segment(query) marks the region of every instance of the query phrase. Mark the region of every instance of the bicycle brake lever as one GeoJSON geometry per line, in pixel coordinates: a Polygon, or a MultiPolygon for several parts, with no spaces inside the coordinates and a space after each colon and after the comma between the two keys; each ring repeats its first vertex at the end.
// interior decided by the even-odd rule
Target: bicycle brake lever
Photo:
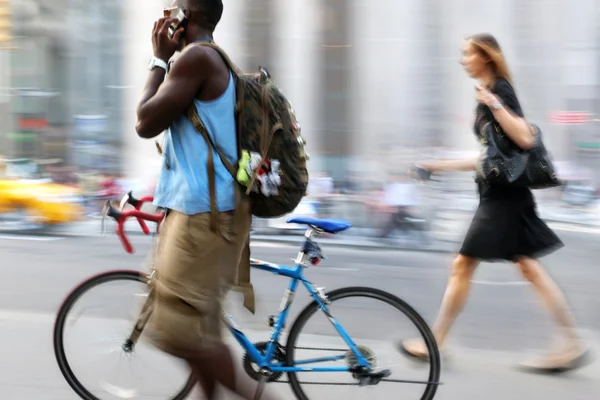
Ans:
{"type": "Polygon", "coordinates": [[[103,207],[101,214],[102,215],[101,222],[101,237],[105,237],[105,220],[109,211],[110,203],[108,200],[103,207]]]}
{"type": "Polygon", "coordinates": [[[124,208],[129,202],[132,193],[131,191],[125,195],[122,199],[119,206],[119,210],[123,212],[124,208]]]}

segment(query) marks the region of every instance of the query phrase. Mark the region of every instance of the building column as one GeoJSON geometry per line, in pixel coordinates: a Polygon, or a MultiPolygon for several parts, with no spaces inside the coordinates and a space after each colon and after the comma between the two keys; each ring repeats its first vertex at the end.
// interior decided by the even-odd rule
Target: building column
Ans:
{"type": "MultiPolygon", "coordinates": [[[[163,160],[157,153],[153,140],[140,139],[135,131],[135,125],[137,120],[136,107],[148,76],[147,66],[153,54],[151,39],[151,34],[154,22],[163,15],[162,11],[166,4],[164,0],[144,0],[143,4],[137,1],[122,1],[123,12],[129,19],[125,27],[125,36],[127,40],[122,41],[125,56],[123,74],[123,81],[126,88],[125,93],[124,112],[123,143],[125,147],[123,163],[126,179],[138,180],[146,184],[157,178],[163,160]]],[[[162,140],[162,135],[156,139],[162,140]]]]}
{"type": "MultiPolygon", "coordinates": [[[[565,25],[565,35],[563,51],[559,59],[563,60],[564,107],[565,111],[584,112],[591,112],[600,109],[600,101],[598,97],[600,90],[600,66],[598,58],[600,47],[598,40],[598,16],[600,12],[600,7],[596,0],[581,0],[575,4],[564,2],[562,15],[565,25]]],[[[588,168],[595,174],[595,185],[600,184],[600,149],[598,145],[600,137],[597,133],[598,124],[587,123],[580,125],[566,125],[565,136],[569,139],[571,151],[570,157],[578,166],[588,168]]]]}
{"type": "Polygon", "coordinates": [[[353,90],[350,79],[352,75],[351,53],[353,50],[351,44],[350,13],[353,0],[321,0],[324,20],[322,26],[321,46],[319,50],[319,72],[320,92],[316,98],[320,144],[319,145],[319,159],[324,171],[337,180],[344,179],[349,171],[353,151],[354,127],[352,123],[351,112],[353,90]]]}
{"type": "Polygon", "coordinates": [[[248,72],[258,71],[259,66],[263,66],[269,70],[273,62],[273,57],[274,25],[274,12],[275,2],[279,3],[282,1],[272,0],[253,0],[246,5],[246,12],[243,21],[244,30],[243,35],[238,38],[245,50],[244,64],[242,65],[248,72]]]}
{"type": "Polygon", "coordinates": [[[323,168],[317,155],[320,150],[321,143],[320,139],[321,133],[318,129],[317,114],[318,105],[315,100],[322,92],[317,67],[319,61],[317,50],[320,46],[321,16],[320,10],[321,6],[320,0],[294,0],[290,1],[277,1],[274,5],[272,22],[274,35],[272,63],[274,80],[292,104],[301,126],[302,135],[307,141],[307,151],[311,157],[308,163],[309,173],[317,172],[323,168]]]}
{"type": "Polygon", "coordinates": [[[424,97],[429,91],[422,88],[426,75],[425,71],[421,71],[424,61],[423,47],[426,36],[423,31],[423,10],[427,7],[419,0],[408,0],[389,2],[382,6],[374,7],[370,0],[356,0],[353,15],[353,25],[362,27],[353,31],[353,62],[348,63],[354,67],[353,81],[357,127],[356,140],[361,153],[359,170],[372,174],[391,173],[401,170],[407,159],[406,153],[408,149],[422,144],[429,128],[423,128],[421,110],[431,100],[424,97]]]}
{"type": "Polygon", "coordinates": [[[543,132],[545,145],[557,160],[568,160],[573,147],[564,131],[564,126],[550,124],[548,120],[548,113],[552,111],[564,110],[564,84],[561,78],[562,72],[561,68],[562,58],[557,56],[562,52],[562,42],[564,38],[565,19],[562,10],[565,4],[565,0],[557,0],[541,2],[534,0],[514,1],[513,14],[513,34],[515,59],[510,62],[511,69],[514,74],[516,89],[524,111],[528,120],[539,125],[543,132]]]}
{"type": "Polygon", "coordinates": [[[0,150],[0,157],[7,156],[11,153],[12,144],[10,139],[10,135],[12,132],[12,120],[10,110],[10,73],[10,50],[4,50],[0,49],[0,150]]]}

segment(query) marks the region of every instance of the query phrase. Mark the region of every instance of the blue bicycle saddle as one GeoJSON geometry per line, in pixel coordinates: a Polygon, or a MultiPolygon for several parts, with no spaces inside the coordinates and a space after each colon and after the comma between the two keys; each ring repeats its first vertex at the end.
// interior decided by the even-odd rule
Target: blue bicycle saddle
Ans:
{"type": "Polygon", "coordinates": [[[295,217],[286,221],[289,223],[301,224],[306,225],[320,229],[328,233],[338,233],[348,229],[353,225],[349,222],[344,220],[338,219],[323,219],[307,217],[295,217]]]}

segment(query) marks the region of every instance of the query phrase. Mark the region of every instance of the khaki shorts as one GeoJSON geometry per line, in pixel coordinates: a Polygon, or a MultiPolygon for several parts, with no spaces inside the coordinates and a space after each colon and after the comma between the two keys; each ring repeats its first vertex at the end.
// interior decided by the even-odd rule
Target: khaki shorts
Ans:
{"type": "Polygon", "coordinates": [[[155,263],[158,275],[155,283],[153,311],[145,332],[150,341],[163,351],[182,358],[193,357],[194,352],[204,352],[207,347],[222,342],[222,301],[232,286],[239,263],[249,263],[249,236],[251,217],[249,212],[241,226],[233,227],[233,213],[219,213],[219,231],[213,232],[210,228],[210,213],[187,215],[170,210],[161,227],[155,263]]]}

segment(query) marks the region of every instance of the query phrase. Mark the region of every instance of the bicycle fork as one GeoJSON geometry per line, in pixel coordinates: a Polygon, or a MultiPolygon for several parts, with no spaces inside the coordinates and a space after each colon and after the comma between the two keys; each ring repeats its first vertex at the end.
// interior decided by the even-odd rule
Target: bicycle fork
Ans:
{"type": "Polygon", "coordinates": [[[154,296],[155,292],[151,284],[152,281],[155,275],[155,271],[153,271],[148,279],[148,284],[150,288],[149,293],[138,318],[130,335],[123,345],[123,350],[127,353],[132,352],[143,331],[149,320],[152,313],[153,309],[154,296]]]}

